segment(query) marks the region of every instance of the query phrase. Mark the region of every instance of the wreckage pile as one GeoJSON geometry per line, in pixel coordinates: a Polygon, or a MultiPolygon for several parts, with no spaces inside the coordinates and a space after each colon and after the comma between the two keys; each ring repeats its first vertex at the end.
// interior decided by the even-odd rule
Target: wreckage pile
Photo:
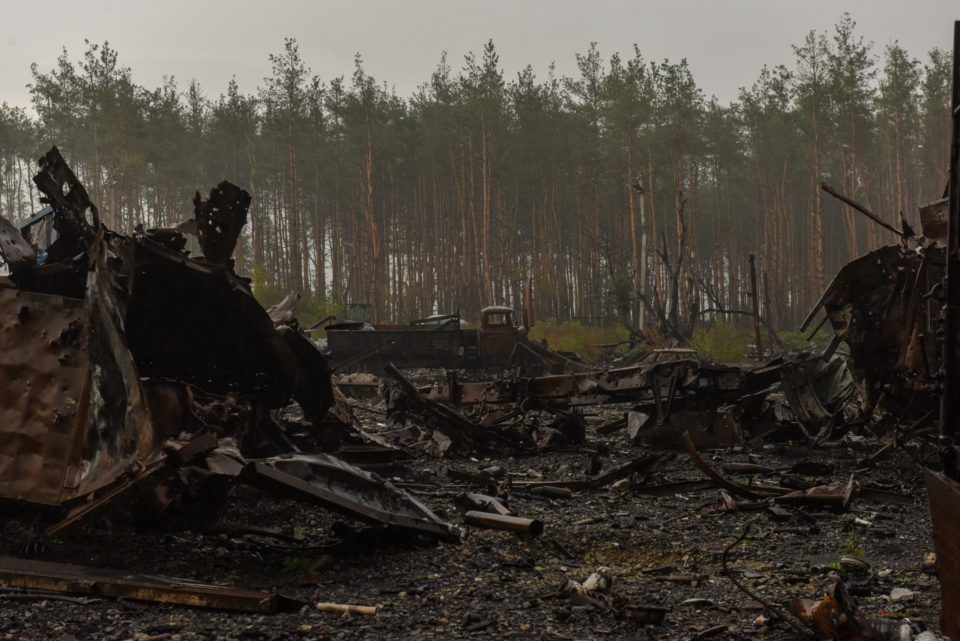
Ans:
{"type": "Polygon", "coordinates": [[[116,499],[131,493],[144,514],[158,520],[214,518],[233,483],[252,483],[382,523],[454,538],[457,533],[406,493],[337,458],[319,453],[328,413],[335,401],[326,359],[290,318],[279,317],[276,323],[252,296],[249,281],[233,273],[231,256],[247,216],[250,194],[225,181],[212,190],[208,201],[195,197],[195,218],[174,229],[147,229],[128,237],[106,229],[82,186],[55,148],[43,157],[35,181],[49,207],[19,228],[0,220],[0,246],[10,279],[0,290],[0,370],[3,382],[0,430],[0,498],[61,509],[63,518],[44,529],[48,537],[59,533],[116,499]],[[295,400],[302,412],[311,449],[306,451],[294,442],[298,438],[270,415],[295,400]],[[188,257],[183,229],[195,229],[203,257],[188,257]]]}
{"type": "Polygon", "coordinates": [[[12,556],[0,560],[0,633],[13,638],[289,638],[455,636],[494,632],[502,636],[634,637],[642,625],[656,625],[671,638],[909,638],[935,625],[937,603],[926,521],[916,461],[931,454],[921,444],[931,422],[935,388],[905,368],[921,363],[923,288],[935,242],[918,237],[883,252],[896,265],[877,271],[878,257],[840,273],[821,303],[838,338],[824,354],[791,354],[760,365],[737,367],[705,362],[687,350],[656,350],[637,363],[596,371],[464,381],[456,371],[427,373],[423,380],[388,364],[381,382],[383,400],[347,396],[333,383],[327,359],[295,322],[294,297],[265,311],[229,259],[245,222],[250,195],[226,182],[194,201],[194,218],[171,229],[138,229],[131,237],[110,231],[55,148],[41,160],[36,182],[49,207],[19,226],[0,219],[0,251],[10,273],[0,285],[0,493],[8,519],[3,540],[12,556]],[[268,623],[249,615],[199,615],[169,606],[121,606],[127,598],[256,613],[289,612],[268,623]],[[878,319],[878,300],[903,299],[895,318],[878,319]],[[187,234],[195,234],[202,256],[187,253],[187,234]],[[338,519],[341,515],[374,527],[362,529],[338,519]],[[905,334],[914,348],[897,352],[905,334]]]}

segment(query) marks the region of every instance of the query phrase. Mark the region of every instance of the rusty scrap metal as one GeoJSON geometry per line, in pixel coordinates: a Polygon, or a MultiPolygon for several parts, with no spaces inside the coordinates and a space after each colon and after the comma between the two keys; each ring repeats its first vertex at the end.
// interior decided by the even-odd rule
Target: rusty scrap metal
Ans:
{"type": "Polygon", "coordinates": [[[386,372],[396,381],[402,394],[394,398],[394,413],[404,417],[409,413],[417,414],[425,422],[448,438],[453,451],[503,453],[530,451],[536,450],[536,444],[530,436],[518,431],[483,426],[468,419],[452,408],[423,394],[392,364],[388,363],[385,367],[386,372]]]}
{"type": "Polygon", "coordinates": [[[471,510],[464,513],[464,522],[471,526],[509,531],[535,536],[542,534],[544,527],[543,522],[539,520],[507,515],[503,515],[471,510]]]}
{"type": "Polygon", "coordinates": [[[943,473],[954,480],[960,481],[960,450],[957,441],[960,436],[960,400],[955,392],[960,378],[960,20],[954,24],[954,52],[951,107],[952,135],[950,154],[950,166],[946,262],[943,287],[945,294],[942,358],[942,384],[940,430],[943,473]]]}
{"type": "Polygon", "coordinates": [[[622,368],[529,378],[502,379],[488,382],[472,383],[437,383],[426,392],[427,397],[460,405],[519,403],[527,399],[535,399],[543,404],[558,403],[569,406],[624,402],[665,404],[670,398],[670,378],[676,379],[674,396],[695,395],[697,390],[712,389],[720,394],[741,392],[750,376],[740,368],[706,364],[697,360],[686,359],[648,365],[643,364],[622,368]]]}
{"type": "Polygon", "coordinates": [[[847,641],[873,641],[907,639],[915,638],[914,631],[908,620],[906,621],[867,617],[859,608],[844,582],[838,577],[832,577],[824,590],[824,596],[819,600],[803,599],[794,599],[790,605],[792,614],[809,627],[810,631],[800,631],[805,637],[812,633],[815,639],[829,639],[847,641]]]}
{"type": "Polygon", "coordinates": [[[251,484],[267,488],[292,497],[319,503],[329,508],[370,522],[410,529],[443,538],[457,539],[460,533],[457,528],[441,520],[421,502],[405,491],[394,487],[390,482],[350,465],[335,457],[324,454],[287,454],[249,463],[244,473],[251,484]]]}
{"type": "Polygon", "coordinates": [[[689,455],[694,465],[716,485],[734,494],[753,501],[763,499],[764,495],[758,491],[759,488],[752,486],[746,486],[736,482],[727,479],[706,463],[700,455],[693,441],[688,433],[684,433],[683,438],[689,455]]]}
{"type": "Polygon", "coordinates": [[[926,474],[926,483],[930,506],[936,555],[937,573],[939,577],[941,600],[941,627],[945,634],[949,634],[953,638],[960,633],[960,517],[960,484],[941,473],[932,472],[928,470],[926,474]]]}
{"type": "Polygon", "coordinates": [[[457,496],[455,501],[462,509],[469,508],[469,510],[482,511],[503,515],[510,515],[511,511],[498,499],[492,496],[471,492],[464,492],[457,496]]]}
{"type": "Polygon", "coordinates": [[[864,410],[868,412],[879,405],[898,416],[909,417],[935,404],[939,396],[937,376],[942,352],[934,326],[940,313],[940,303],[926,295],[941,279],[943,270],[942,252],[930,247],[919,253],[894,244],[872,252],[851,262],[839,271],[805,321],[802,332],[821,308],[826,312],[838,342],[843,340],[849,347],[848,367],[859,387],[864,410]]]}
{"type": "Polygon", "coordinates": [[[182,605],[194,607],[269,614],[281,611],[296,611],[302,607],[302,603],[273,593],[202,583],[186,579],[158,576],[135,575],[128,572],[7,557],[1,557],[0,562],[0,586],[41,590],[62,593],[182,605]]]}

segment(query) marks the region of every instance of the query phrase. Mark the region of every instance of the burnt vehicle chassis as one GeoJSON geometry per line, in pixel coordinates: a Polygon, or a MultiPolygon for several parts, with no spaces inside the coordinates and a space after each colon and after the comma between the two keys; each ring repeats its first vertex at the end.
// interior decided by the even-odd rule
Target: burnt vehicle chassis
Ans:
{"type": "Polygon", "coordinates": [[[245,222],[250,195],[226,181],[211,191],[209,199],[194,198],[195,218],[177,229],[139,229],[130,237],[106,229],[86,192],[55,147],[41,159],[35,181],[49,208],[20,227],[0,218],[0,252],[11,274],[0,282],[0,498],[7,507],[37,506],[56,520],[44,532],[54,536],[120,496],[135,497],[140,511],[161,522],[196,527],[214,519],[234,483],[243,482],[330,508],[363,520],[435,537],[457,537],[458,530],[440,520],[416,499],[375,475],[318,450],[328,434],[334,391],[326,359],[293,321],[276,323],[253,297],[249,280],[236,275],[230,258],[245,222]],[[274,417],[273,412],[295,401],[303,411],[310,452],[274,417]],[[189,257],[182,229],[194,229],[204,256],[189,257]],[[41,223],[48,224],[45,247],[29,240],[41,223]]]}

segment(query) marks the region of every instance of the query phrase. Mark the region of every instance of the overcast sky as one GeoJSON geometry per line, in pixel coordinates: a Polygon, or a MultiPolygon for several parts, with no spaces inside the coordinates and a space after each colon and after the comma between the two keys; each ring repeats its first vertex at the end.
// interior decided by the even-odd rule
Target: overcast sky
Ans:
{"type": "Polygon", "coordinates": [[[895,39],[921,61],[932,46],[951,48],[952,21],[960,18],[959,0],[597,0],[230,0],[89,0],[28,2],[0,0],[0,101],[29,107],[30,63],[50,70],[64,45],[75,61],[85,49],[84,38],[94,42],[109,41],[140,84],[155,88],[164,75],[174,75],[181,87],[196,77],[207,95],[215,98],[235,75],[243,91],[252,92],[270,71],[267,54],[281,50],[284,36],[295,37],[312,72],[324,79],[351,74],[354,54],[362,53],[367,72],[405,96],[428,78],[445,49],[455,70],[467,52],[480,51],[486,39],[493,38],[508,78],[529,63],[542,78],[553,61],[560,74],[573,75],[576,71],[574,55],[596,40],[605,59],[616,50],[629,55],[635,42],[647,60],[687,58],[698,83],[705,92],[728,102],[736,97],[738,88],[753,83],[762,65],[791,64],[791,44],[799,43],[808,30],[830,30],[844,10],[850,12],[863,36],[874,43],[875,55],[895,39]]]}

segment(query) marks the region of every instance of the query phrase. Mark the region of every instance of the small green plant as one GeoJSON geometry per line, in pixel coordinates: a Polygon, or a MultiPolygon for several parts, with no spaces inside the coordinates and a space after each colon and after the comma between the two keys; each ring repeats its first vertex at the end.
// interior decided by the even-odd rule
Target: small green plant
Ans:
{"type": "Polygon", "coordinates": [[[293,573],[304,573],[308,571],[311,565],[310,560],[305,557],[286,557],[283,562],[284,569],[288,572],[293,573]]]}
{"type": "Polygon", "coordinates": [[[840,552],[845,555],[861,559],[865,558],[865,552],[863,546],[864,541],[857,531],[851,528],[847,540],[841,548],[840,552]]]}

